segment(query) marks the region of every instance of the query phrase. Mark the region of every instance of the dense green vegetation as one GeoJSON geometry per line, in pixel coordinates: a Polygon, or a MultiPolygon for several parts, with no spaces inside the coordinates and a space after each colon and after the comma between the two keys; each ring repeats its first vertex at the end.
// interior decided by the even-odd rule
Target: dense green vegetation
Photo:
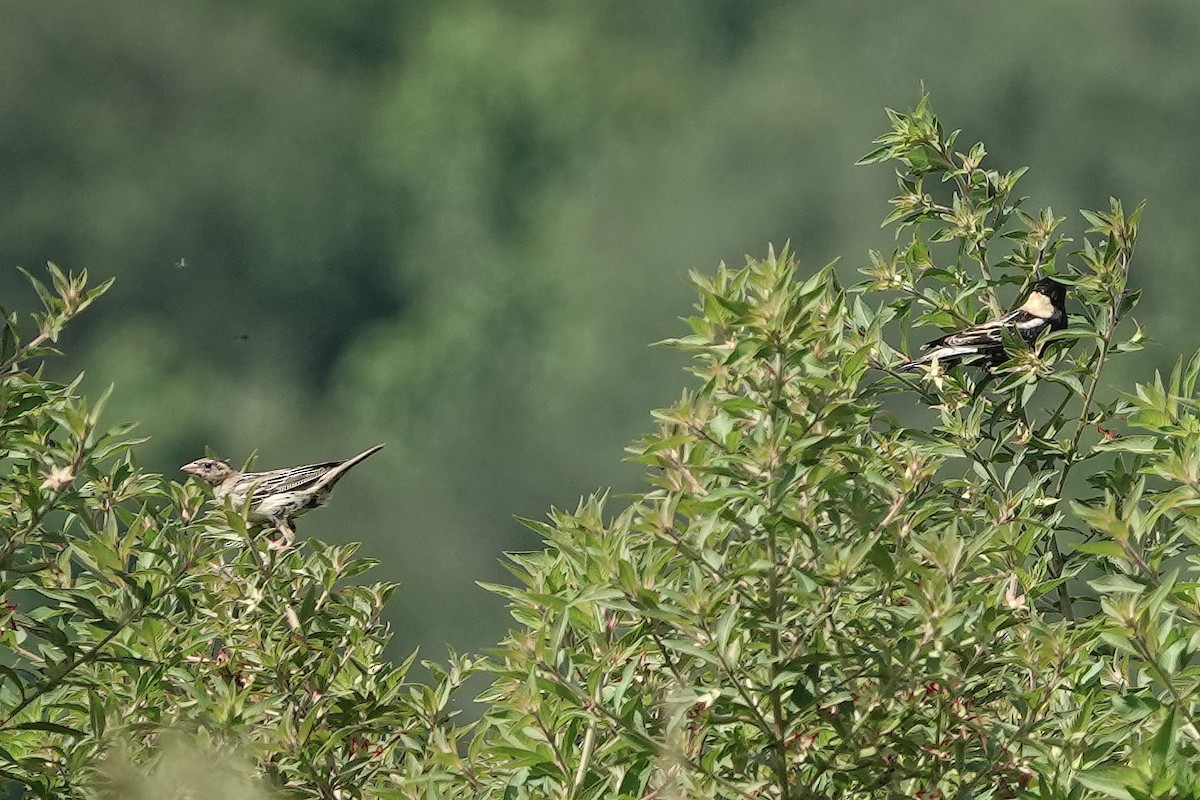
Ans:
{"type": "Polygon", "coordinates": [[[1023,170],[995,169],[982,144],[967,147],[941,125],[923,98],[913,113],[897,114],[864,163],[896,164],[900,186],[887,219],[900,243],[871,255],[862,280],[847,289],[832,267],[802,271],[788,250],[692,279],[700,297],[687,334],[666,343],[687,353],[699,385],[656,414],[657,428],[631,449],[650,487],[620,502],[597,494],[543,522],[528,520],[543,549],[510,557],[516,584],[487,587],[507,602],[512,628],[486,655],[427,662],[427,681],[385,656],[390,634],[381,614],[395,586],[358,581],[373,563],[314,537],[281,554],[232,507],[139,467],[128,425],[104,432],[100,403],[43,376],[43,361],[67,324],[108,289],[52,266],[32,327],[6,311],[0,346],[0,449],[9,468],[0,482],[0,791],[15,798],[196,796],[350,798],[1019,798],[1053,800],[1194,798],[1200,790],[1197,714],[1199,645],[1200,353],[1112,401],[1112,364],[1144,352],[1145,332],[1130,316],[1142,294],[1131,286],[1142,209],[1083,212],[1081,225],[1030,204],[1017,190],[1023,170]],[[1014,337],[1011,357],[1000,369],[900,372],[897,344],[941,327],[985,320],[1045,274],[1071,285],[1071,325],[1028,347],[1014,337]],[[471,677],[485,681],[478,721],[462,722],[453,711],[471,677]]]}
{"type": "Polygon", "coordinates": [[[645,428],[645,411],[676,396],[678,359],[645,344],[674,334],[672,320],[686,310],[685,272],[786,243],[810,267],[843,255],[843,279],[890,241],[875,225],[888,171],[853,170],[886,105],[904,104],[926,80],[945,111],[974,138],[986,131],[1001,162],[1038,165],[1025,186],[1055,208],[1102,207],[1108,195],[1151,200],[1143,270],[1131,279],[1147,292],[1144,317],[1164,347],[1121,369],[1140,379],[1198,343],[1188,313],[1200,281],[1191,265],[1200,210],[1191,172],[1200,77],[1193,67],[1200,13],[1186,1],[1126,3],[879,6],[867,13],[842,3],[652,2],[361,2],[349,7],[299,0],[245,4],[208,0],[148,10],[132,0],[70,6],[5,0],[0,28],[0,164],[0,288],[9,306],[29,295],[14,265],[37,271],[47,259],[119,279],[105,301],[67,333],[68,362],[50,368],[64,380],[86,366],[92,395],[115,383],[109,416],[140,422],[145,465],[166,474],[209,446],[237,460],[258,449],[263,467],[343,456],[382,439],[389,448],[339,489],[339,502],[305,519],[301,532],[365,542],[388,578],[402,583],[392,620],[403,644],[481,646],[503,630],[501,606],[473,584],[480,576],[503,581],[499,553],[538,545],[510,516],[538,516],[549,503],[569,507],[598,485],[633,490],[638,470],[619,464],[623,446],[645,428]]]}

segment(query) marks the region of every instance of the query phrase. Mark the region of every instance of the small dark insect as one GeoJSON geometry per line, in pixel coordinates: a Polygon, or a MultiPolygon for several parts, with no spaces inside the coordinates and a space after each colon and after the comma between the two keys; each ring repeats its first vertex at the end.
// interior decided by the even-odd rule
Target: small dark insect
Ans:
{"type": "Polygon", "coordinates": [[[186,260],[183,256],[175,264],[176,269],[185,269],[187,265],[186,264],[186,260]]]}
{"type": "Polygon", "coordinates": [[[248,334],[243,333],[234,337],[235,341],[245,342],[250,338],[248,334]]]}
{"type": "Polygon", "coordinates": [[[209,659],[213,661],[218,661],[224,658],[228,659],[228,652],[225,648],[226,642],[222,637],[215,637],[212,642],[209,659]]]}

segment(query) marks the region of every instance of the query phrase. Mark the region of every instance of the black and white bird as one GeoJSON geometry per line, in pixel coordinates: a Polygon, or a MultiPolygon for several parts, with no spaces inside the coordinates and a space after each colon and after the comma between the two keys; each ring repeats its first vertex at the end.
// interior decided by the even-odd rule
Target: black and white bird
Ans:
{"type": "Polygon", "coordinates": [[[1066,286],[1052,279],[1044,278],[1035,283],[1022,305],[1001,317],[948,334],[928,342],[921,347],[926,353],[918,358],[899,364],[897,370],[911,370],[936,363],[948,368],[968,359],[976,365],[990,368],[1005,361],[1004,333],[1017,334],[1031,347],[1044,332],[1062,330],[1068,325],[1065,306],[1066,286]]]}
{"type": "Polygon", "coordinates": [[[214,496],[219,500],[229,499],[235,507],[241,508],[250,497],[249,519],[251,523],[271,525],[281,533],[281,548],[290,547],[295,537],[294,518],[326,503],[335,484],[353,467],[380,450],[385,444],[378,444],[349,459],[260,472],[244,472],[234,469],[227,461],[211,458],[201,458],[184,465],[180,470],[196,476],[214,487],[214,496]]]}

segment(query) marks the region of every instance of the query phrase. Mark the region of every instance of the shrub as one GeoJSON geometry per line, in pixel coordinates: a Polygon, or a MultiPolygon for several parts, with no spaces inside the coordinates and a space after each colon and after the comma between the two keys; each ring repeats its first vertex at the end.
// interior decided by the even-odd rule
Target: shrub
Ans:
{"type": "Polygon", "coordinates": [[[388,636],[379,614],[394,586],[351,582],[372,564],[354,556],[354,546],[333,547],[315,541],[279,557],[249,530],[239,509],[216,507],[203,514],[204,496],[195,484],[181,485],[139,470],[132,458],[128,425],[106,433],[98,427],[103,402],[90,405],[69,385],[44,380],[38,363],[62,327],[108,287],[87,288],[87,275],[65,275],[52,265],[53,290],[33,281],[46,310],[34,320],[39,333],[23,344],[16,314],[5,314],[0,372],[0,445],[5,471],[0,483],[0,599],[0,773],[7,796],[64,797],[260,796],[271,787],[287,788],[292,796],[332,797],[371,796],[430,765],[457,763],[455,733],[447,727],[447,700],[463,672],[460,662],[437,670],[428,685],[405,678],[413,659],[397,666],[380,657],[388,636]]]}
{"type": "Polygon", "coordinates": [[[659,429],[633,449],[654,487],[614,513],[601,495],[531,526],[546,538],[547,550],[512,557],[520,587],[493,587],[508,599],[517,625],[489,667],[497,673],[481,734],[492,771],[508,774],[507,796],[867,798],[902,797],[1194,797],[1196,650],[1200,643],[1195,517],[1200,497],[1200,416],[1194,397],[1200,357],[1116,400],[1103,382],[1111,358],[1140,349],[1146,337],[1129,316],[1138,296],[1127,284],[1140,211],[1087,213],[1080,246],[1067,255],[1060,216],[1027,210],[1013,189],[1022,173],[986,169],[982,144],[961,153],[923,100],[913,113],[891,115],[892,128],[863,162],[896,162],[900,189],[888,218],[902,244],[889,254],[872,253],[865,281],[846,291],[830,266],[801,279],[790,251],[694,280],[701,298],[688,335],[667,343],[690,352],[700,387],[656,415],[659,429]],[[889,337],[902,342],[997,316],[1044,274],[1071,285],[1071,326],[1031,349],[1014,340],[1007,364],[990,373],[969,367],[901,374],[889,337]]]}

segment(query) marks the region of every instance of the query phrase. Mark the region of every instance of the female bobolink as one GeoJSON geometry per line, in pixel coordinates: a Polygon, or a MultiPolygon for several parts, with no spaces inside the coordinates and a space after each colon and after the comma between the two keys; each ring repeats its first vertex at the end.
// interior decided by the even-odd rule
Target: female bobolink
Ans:
{"type": "Polygon", "coordinates": [[[349,469],[380,450],[385,444],[378,444],[349,459],[268,471],[247,473],[236,470],[226,461],[210,458],[200,458],[181,467],[182,471],[195,475],[214,487],[214,496],[220,500],[228,498],[235,507],[241,507],[250,495],[249,520],[254,523],[267,523],[281,532],[283,549],[289,547],[295,538],[294,518],[326,503],[335,484],[349,469]]]}

